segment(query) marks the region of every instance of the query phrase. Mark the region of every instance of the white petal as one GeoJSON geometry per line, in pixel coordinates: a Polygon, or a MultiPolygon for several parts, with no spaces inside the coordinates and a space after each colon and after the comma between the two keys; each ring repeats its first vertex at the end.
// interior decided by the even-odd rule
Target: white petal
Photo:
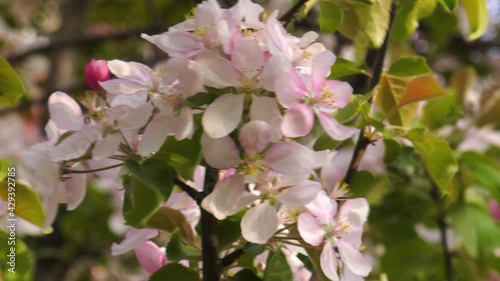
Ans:
{"type": "Polygon", "coordinates": [[[271,142],[276,142],[282,138],[281,128],[282,116],[279,109],[276,99],[269,97],[264,97],[252,96],[252,103],[250,107],[249,115],[251,120],[261,120],[267,122],[271,126],[273,133],[271,142]]]}
{"type": "Polygon", "coordinates": [[[51,120],[55,123],[58,129],[65,130],[79,130],[83,125],[83,115],[80,107],[76,101],[68,95],[62,92],[56,92],[51,94],[48,100],[48,108],[51,120]]]}
{"type": "Polygon", "coordinates": [[[339,277],[337,271],[337,265],[338,263],[337,258],[333,249],[327,242],[324,246],[320,256],[320,262],[321,268],[324,274],[330,279],[334,281],[339,281],[339,277]]]}
{"type": "Polygon", "coordinates": [[[215,187],[214,191],[207,196],[202,202],[202,207],[214,215],[217,219],[222,220],[231,215],[235,214],[238,210],[234,208],[236,204],[243,195],[245,186],[242,176],[238,175],[234,175],[224,180],[218,182],[215,187]]]}
{"type": "Polygon", "coordinates": [[[357,198],[355,199],[346,200],[340,209],[338,215],[347,221],[351,225],[359,228],[363,226],[367,219],[369,211],[369,206],[367,201],[363,198],[357,198]]]}
{"type": "MultiPolygon", "coordinates": [[[[67,206],[67,210],[73,210],[81,204],[85,197],[86,193],[86,174],[71,174],[69,179],[64,182],[64,187],[66,195],[67,206]]],[[[72,169],[78,170],[78,168],[73,167],[72,169]]]]}
{"type": "Polygon", "coordinates": [[[299,207],[305,205],[314,199],[322,188],[320,183],[307,180],[302,183],[285,189],[277,196],[277,199],[286,205],[290,207],[299,207]]]}
{"type": "Polygon", "coordinates": [[[232,66],[230,62],[219,55],[211,51],[206,51],[197,56],[196,61],[204,68],[204,73],[205,85],[212,87],[218,88],[222,88],[234,86],[239,86],[238,78],[238,71],[232,66]]]}
{"type": "Polygon", "coordinates": [[[119,60],[112,60],[108,61],[107,65],[109,69],[113,74],[119,78],[123,78],[125,79],[134,81],[148,87],[153,87],[152,74],[152,70],[148,67],[140,63],[134,62],[127,62],[119,60]]]}
{"type": "Polygon", "coordinates": [[[117,133],[113,134],[109,134],[104,138],[97,141],[96,142],[92,152],[92,156],[94,160],[99,160],[110,157],[111,156],[116,152],[118,151],[119,146],[121,142],[121,135],[117,133]]]}
{"type": "Polygon", "coordinates": [[[237,44],[232,53],[231,58],[232,65],[244,74],[248,78],[253,78],[260,72],[263,67],[264,63],[264,53],[261,46],[253,39],[249,37],[243,37],[237,44]]]}
{"type": "Polygon", "coordinates": [[[239,125],[242,116],[244,103],[244,95],[227,94],[217,98],[212,104],[210,104],[207,108],[202,118],[202,122],[204,130],[211,138],[220,138],[228,135],[239,125]]]}
{"type": "Polygon", "coordinates": [[[341,239],[337,239],[336,242],[342,260],[347,267],[355,274],[365,277],[369,274],[372,268],[371,264],[366,261],[361,254],[357,248],[349,242],[345,240],[341,239]]]}
{"type": "Polygon", "coordinates": [[[291,142],[278,142],[271,147],[266,153],[264,160],[267,167],[278,173],[285,175],[297,175],[310,174],[314,166],[312,152],[310,149],[300,144],[291,142]]]}
{"type": "Polygon", "coordinates": [[[305,242],[309,243],[311,245],[316,246],[320,245],[323,241],[326,233],[321,224],[314,216],[307,212],[299,214],[297,227],[301,237],[303,238],[305,242]]]}
{"type": "Polygon", "coordinates": [[[239,137],[240,143],[246,152],[253,154],[259,153],[265,149],[271,142],[272,134],[271,128],[267,122],[261,121],[251,121],[243,126],[240,130],[239,137]]]}
{"type": "Polygon", "coordinates": [[[242,219],[241,224],[242,236],[248,241],[253,243],[262,244],[266,243],[273,235],[276,231],[278,227],[278,219],[276,210],[266,201],[247,211],[242,219]]]}
{"type": "Polygon", "coordinates": [[[146,127],[141,141],[138,146],[137,150],[140,155],[145,156],[157,152],[167,137],[168,135],[168,126],[169,116],[165,114],[157,114],[146,127]]]}
{"type": "Polygon", "coordinates": [[[201,139],[201,144],[203,149],[204,157],[207,163],[211,166],[217,169],[228,169],[236,166],[240,161],[239,151],[236,145],[233,140],[229,137],[218,138],[216,139],[211,138],[204,133],[201,139]]]}
{"type": "Polygon", "coordinates": [[[92,144],[92,143],[101,138],[101,130],[96,126],[86,126],[81,130],[74,133],[64,139],[57,145],[53,149],[50,156],[52,161],[57,162],[61,161],[65,161],[78,158],[83,156],[88,151],[92,144]]]}
{"type": "Polygon", "coordinates": [[[126,114],[122,115],[118,123],[118,127],[122,129],[129,130],[139,129],[145,125],[149,119],[152,113],[154,107],[151,104],[147,103],[136,108],[129,108],[126,114]]]}
{"type": "Polygon", "coordinates": [[[320,191],[314,200],[309,203],[306,207],[310,213],[318,219],[321,224],[330,224],[337,211],[337,205],[336,201],[330,199],[324,191],[320,191]]]}
{"type": "Polygon", "coordinates": [[[113,243],[111,250],[113,256],[121,255],[135,248],[141,244],[145,241],[155,237],[158,235],[158,230],[154,229],[132,229],[127,232],[124,240],[120,244],[113,243]]]}

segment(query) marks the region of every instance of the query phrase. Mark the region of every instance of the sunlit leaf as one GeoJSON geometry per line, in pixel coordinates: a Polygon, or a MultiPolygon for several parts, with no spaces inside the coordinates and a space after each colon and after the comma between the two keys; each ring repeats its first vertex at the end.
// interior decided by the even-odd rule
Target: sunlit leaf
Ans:
{"type": "Polygon", "coordinates": [[[428,66],[425,58],[421,57],[402,57],[395,61],[390,67],[388,71],[388,74],[396,76],[404,77],[419,76],[431,73],[431,69],[428,66]]]}
{"type": "Polygon", "coordinates": [[[451,84],[457,95],[461,104],[465,104],[466,98],[472,96],[474,92],[474,88],[477,82],[477,74],[474,68],[470,67],[459,68],[452,76],[451,79],[451,84]]]}
{"type": "Polygon", "coordinates": [[[181,238],[183,242],[193,245],[195,244],[195,234],[191,226],[188,222],[185,216],[179,211],[169,207],[161,206],[148,220],[145,226],[162,230],[169,232],[173,232],[175,229],[179,229],[180,238],[181,238]]]}
{"type": "Polygon", "coordinates": [[[487,28],[489,19],[489,15],[487,5],[487,0],[462,0],[463,5],[469,22],[470,33],[468,39],[469,40],[473,40],[477,39],[484,34],[487,28]]]}
{"type": "Polygon", "coordinates": [[[7,177],[9,170],[12,166],[11,161],[7,159],[1,158],[0,159],[0,181],[2,181],[7,177]]]}
{"type": "Polygon", "coordinates": [[[404,95],[400,98],[399,103],[399,107],[409,103],[430,99],[444,94],[443,90],[436,80],[433,75],[427,75],[425,76],[420,76],[413,79],[407,84],[404,95]]]}
{"type": "Polygon", "coordinates": [[[391,39],[402,40],[409,38],[415,31],[418,28],[420,19],[430,16],[434,10],[437,4],[437,0],[402,0],[398,2],[398,8],[393,27],[391,34],[391,39]]]}
{"type": "Polygon", "coordinates": [[[17,104],[21,97],[26,96],[26,91],[25,87],[23,83],[18,75],[7,61],[2,57],[0,57],[0,105],[13,105],[17,104]]]}
{"type": "Polygon", "coordinates": [[[453,11],[457,6],[458,4],[458,0],[439,0],[439,1],[445,9],[449,12],[453,11]]]}
{"type": "Polygon", "coordinates": [[[425,132],[424,129],[416,128],[411,130],[406,134],[406,138],[412,141],[415,149],[420,156],[426,169],[432,180],[441,191],[445,193],[448,184],[458,169],[458,165],[452,150],[446,141],[425,132]]]}
{"type": "Polygon", "coordinates": [[[15,209],[14,212],[16,216],[25,220],[37,226],[42,227],[44,223],[45,219],[45,212],[38,195],[34,190],[23,184],[19,182],[9,181],[4,181],[0,183],[0,196],[4,201],[8,201],[9,196],[16,199],[13,201],[15,209]],[[10,191],[9,188],[14,189],[14,191],[10,191]]]}
{"type": "Polygon", "coordinates": [[[343,12],[341,7],[331,2],[325,1],[320,1],[319,6],[320,4],[320,10],[319,23],[321,31],[325,33],[332,33],[336,31],[342,22],[343,16],[343,12]]]}

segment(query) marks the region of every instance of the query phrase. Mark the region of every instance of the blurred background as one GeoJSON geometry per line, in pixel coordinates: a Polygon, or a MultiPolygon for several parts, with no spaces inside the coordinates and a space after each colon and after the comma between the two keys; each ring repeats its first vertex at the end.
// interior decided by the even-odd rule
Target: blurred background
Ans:
{"type": "MultiPolygon", "coordinates": [[[[28,90],[28,96],[17,106],[0,108],[0,157],[10,159],[19,168],[18,180],[26,182],[41,194],[42,203],[50,205],[50,198],[44,198],[42,189],[23,171],[22,156],[28,147],[44,139],[44,128],[47,118],[46,100],[53,91],[62,91],[74,96],[82,95],[87,90],[83,77],[84,68],[91,59],[137,61],[151,66],[167,58],[165,54],[141,38],[140,33],[157,34],[182,21],[195,5],[195,1],[149,0],[0,0],[0,53],[19,73],[28,90]]],[[[392,40],[387,60],[404,55],[417,55],[424,56],[442,84],[464,95],[466,102],[462,108],[437,104],[437,109],[446,111],[443,118],[430,120],[434,130],[450,138],[451,146],[478,151],[479,155],[490,155],[494,172],[499,166],[500,154],[498,128],[500,113],[500,0],[488,0],[489,22],[486,34],[476,41],[467,41],[468,26],[462,6],[448,14],[439,4],[430,15],[422,19],[416,32],[408,38],[392,40]],[[446,125],[453,125],[460,129],[462,136],[457,140],[446,129],[446,125]],[[485,119],[473,126],[467,122],[471,119],[485,119]],[[487,110],[493,110],[487,117],[477,117],[487,110]],[[486,103],[492,100],[498,101],[492,108],[486,103]]],[[[91,182],[85,201],[74,211],[66,211],[65,206],[61,206],[51,229],[41,230],[25,222],[20,224],[18,232],[31,251],[26,261],[34,264],[33,271],[28,274],[41,281],[128,280],[141,280],[144,273],[138,266],[132,253],[119,257],[110,257],[111,243],[120,241],[127,229],[120,218],[121,203],[120,182],[96,181],[91,182]]],[[[401,191],[400,186],[408,185],[414,172],[409,167],[411,163],[392,163],[399,175],[404,174],[396,185],[386,177],[394,167],[380,170],[384,150],[375,146],[368,151],[363,166],[376,176],[374,184],[378,193],[370,193],[369,198],[374,207],[372,212],[369,247],[373,250],[372,260],[388,274],[390,280],[432,280],[433,265],[441,264],[439,247],[435,242],[435,225],[423,211],[416,214],[416,208],[423,210],[432,202],[415,194],[401,191]],[[387,252],[384,243],[396,237],[404,242],[407,225],[412,237],[417,234],[421,242],[409,243],[397,252],[387,252]],[[385,199],[392,198],[393,205],[376,205],[385,199]],[[401,272],[411,272],[414,279],[406,279],[401,272]]],[[[479,262],[471,261],[467,254],[459,262],[464,280],[499,280],[500,247],[497,252],[491,251],[479,262]]],[[[364,62],[351,40],[337,32],[333,34],[321,34],[320,40],[339,57],[364,62]]],[[[299,16],[288,29],[297,36],[309,30],[320,32],[318,24],[319,10],[316,4],[306,16],[299,16]]],[[[293,0],[257,1],[265,6],[268,13],[278,8],[282,15],[294,4],[293,0]]],[[[345,78],[356,88],[360,78],[354,75],[345,78]]],[[[229,7],[237,1],[220,0],[221,7],[229,7]]],[[[378,280],[380,271],[375,271],[372,280],[378,280]]],[[[487,183],[500,189],[499,181],[487,183]]],[[[459,250],[462,242],[452,241],[459,250]]],[[[347,156],[353,150],[346,149],[347,156]]],[[[460,184],[468,187],[476,184],[460,184]]],[[[34,280],[28,277],[18,280],[34,280]]]]}

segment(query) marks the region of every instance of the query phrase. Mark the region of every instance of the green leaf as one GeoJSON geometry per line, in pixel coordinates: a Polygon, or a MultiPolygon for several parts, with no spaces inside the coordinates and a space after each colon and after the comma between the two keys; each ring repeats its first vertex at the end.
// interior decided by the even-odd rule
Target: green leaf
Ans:
{"type": "Polygon", "coordinates": [[[384,154],[384,162],[387,164],[392,162],[397,159],[400,154],[402,149],[401,144],[393,139],[389,139],[385,138],[383,141],[385,149],[384,154]]]}
{"type": "Polygon", "coordinates": [[[333,3],[325,1],[320,1],[319,6],[320,4],[320,10],[319,23],[321,32],[328,33],[334,33],[338,29],[342,22],[343,16],[343,12],[341,7],[333,3]]]}
{"type": "Polygon", "coordinates": [[[32,253],[29,250],[24,242],[18,237],[14,240],[11,240],[9,233],[0,230],[0,245],[2,245],[0,248],[0,280],[7,281],[30,281],[34,280],[34,270],[35,260],[32,253]],[[15,248],[15,273],[9,272],[10,265],[7,263],[10,262],[10,257],[7,256],[11,254],[11,248],[15,248]],[[11,241],[15,241],[15,246],[13,242],[11,241]]]}
{"type": "Polygon", "coordinates": [[[156,189],[133,177],[129,176],[124,179],[123,183],[125,190],[125,196],[123,210],[125,222],[129,225],[138,228],[143,227],[147,221],[156,211],[165,200],[164,196],[156,189]]]}
{"type": "Polygon", "coordinates": [[[367,71],[363,68],[359,66],[354,62],[343,58],[338,57],[333,65],[332,65],[330,74],[329,79],[337,79],[346,76],[357,74],[363,74],[367,75],[367,71]]]}
{"type": "Polygon", "coordinates": [[[453,11],[457,6],[458,4],[458,0],[439,0],[439,1],[444,8],[449,12],[453,11]]]}
{"type": "Polygon", "coordinates": [[[464,112],[455,95],[444,94],[444,95],[428,101],[424,106],[422,112],[421,122],[429,129],[437,129],[445,125],[454,125],[456,121],[464,116],[464,112]]]}
{"type": "Polygon", "coordinates": [[[468,151],[463,153],[460,157],[461,170],[469,176],[471,179],[470,185],[478,184],[489,191],[490,195],[500,202],[500,188],[498,188],[500,185],[500,165],[493,159],[487,156],[474,151],[468,151]]]}
{"type": "Polygon", "coordinates": [[[182,243],[178,229],[177,229],[170,235],[170,240],[166,247],[167,259],[172,262],[177,262],[186,258],[192,260],[196,261],[200,259],[201,255],[201,251],[198,249],[190,245],[186,245],[182,243]]]}
{"type": "Polygon", "coordinates": [[[22,97],[26,95],[26,90],[22,81],[20,78],[8,62],[2,57],[0,57],[0,105],[7,106],[16,105],[20,99],[22,97]]]}
{"type": "Polygon", "coordinates": [[[476,88],[478,78],[476,70],[472,67],[463,67],[454,72],[451,78],[451,84],[461,104],[465,104],[466,99],[470,94],[475,92],[475,86],[476,88]]]}
{"type": "Polygon", "coordinates": [[[466,13],[469,23],[470,33],[468,39],[471,41],[477,39],[484,34],[486,30],[488,25],[489,17],[487,5],[487,0],[461,0],[466,13]]]}
{"type": "Polygon", "coordinates": [[[270,252],[269,256],[267,260],[266,267],[263,280],[266,281],[284,281],[293,280],[293,275],[285,256],[281,250],[277,250],[276,252],[270,252]]]}
{"type": "Polygon", "coordinates": [[[251,243],[247,243],[244,247],[244,252],[249,254],[256,255],[256,256],[259,255],[264,252],[265,248],[263,245],[251,243]]]}
{"type": "Polygon", "coordinates": [[[12,166],[12,165],[9,159],[0,158],[0,181],[2,181],[7,177],[9,170],[12,166]]]}
{"type": "Polygon", "coordinates": [[[16,216],[21,218],[37,226],[42,227],[44,223],[45,219],[45,212],[41,202],[38,195],[34,190],[23,184],[19,182],[9,181],[4,181],[0,183],[0,197],[2,197],[4,201],[8,201],[8,197],[15,198],[14,205],[15,209],[14,212],[16,216]]]}
{"type": "Polygon", "coordinates": [[[165,200],[169,197],[173,187],[174,172],[170,166],[163,160],[157,157],[153,157],[146,160],[141,164],[131,160],[125,160],[125,166],[131,173],[133,177],[140,181],[144,184],[152,187],[159,191],[163,196],[165,200]]]}
{"type": "Polygon", "coordinates": [[[224,250],[228,248],[237,240],[242,237],[241,236],[240,220],[236,220],[230,217],[224,220],[218,222],[218,232],[217,236],[219,244],[219,250],[224,250]]]}
{"type": "Polygon", "coordinates": [[[174,232],[178,227],[179,231],[180,237],[182,241],[190,245],[196,244],[195,235],[191,226],[188,222],[186,218],[180,211],[173,209],[169,207],[163,206],[156,211],[149,219],[146,224],[147,227],[159,229],[168,232],[174,232]]]}
{"type": "Polygon", "coordinates": [[[365,196],[368,191],[370,190],[373,185],[375,181],[375,179],[373,175],[369,172],[365,170],[361,170],[356,173],[355,174],[352,181],[350,185],[350,189],[351,189],[354,197],[360,197],[365,196]]]}
{"type": "Polygon", "coordinates": [[[258,281],[263,280],[257,276],[252,270],[248,269],[244,269],[239,271],[238,271],[235,275],[228,280],[232,281],[258,281]]]}
{"type": "Polygon", "coordinates": [[[435,9],[437,5],[437,0],[399,0],[398,3],[398,8],[396,16],[394,21],[393,28],[391,34],[391,39],[400,40],[405,40],[409,38],[415,31],[418,28],[420,19],[427,17],[431,15],[435,9]]]}
{"type": "Polygon", "coordinates": [[[310,262],[311,262],[315,272],[321,281],[329,281],[331,280],[327,277],[326,277],[321,268],[320,262],[320,258],[321,250],[322,249],[316,248],[305,247],[304,249],[305,249],[309,258],[310,262]]]}
{"type": "Polygon", "coordinates": [[[419,76],[431,73],[431,69],[428,66],[425,58],[421,57],[401,57],[391,65],[388,71],[388,73],[395,76],[404,77],[419,76]]]}
{"type": "Polygon", "coordinates": [[[154,273],[149,279],[149,281],[176,281],[180,280],[187,281],[199,281],[200,279],[199,275],[197,271],[183,266],[184,265],[171,263],[164,266],[154,273]]]}
{"type": "Polygon", "coordinates": [[[367,100],[367,96],[363,95],[352,95],[349,100],[348,104],[343,108],[337,110],[334,114],[335,119],[342,124],[346,124],[348,122],[352,120],[360,114],[364,109],[369,107],[367,100]]]}
{"type": "Polygon", "coordinates": [[[202,159],[202,153],[200,141],[202,130],[198,129],[194,134],[191,139],[186,139],[178,141],[172,136],[167,138],[167,139],[155,156],[163,160],[172,167],[186,180],[193,180],[194,171],[202,159]]]}
{"type": "Polygon", "coordinates": [[[433,181],[440,190],[445,193],[448,184],[458,169],[458,165],[453,153],[453,151],[444,140],[426,133],[422,128],[415,128],[408,132],[405,137],[413,143],[415,149],[421,157],[424,163],[425,168],[433,181]]]}

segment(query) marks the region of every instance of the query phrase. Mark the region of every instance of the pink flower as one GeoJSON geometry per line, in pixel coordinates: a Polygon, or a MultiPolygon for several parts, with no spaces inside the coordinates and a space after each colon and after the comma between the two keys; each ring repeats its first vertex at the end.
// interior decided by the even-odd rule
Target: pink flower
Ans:
{"type": "Polygon", "coordinates": [[[140,264],[148,273],[152,274],[168,262],[167,261],[165,255],[165,248],[161,248],[151,241],[145,241],[134,249],[137,258],[140,264]]]}
{"type": "Polygon", "coordinates": [[[336,201],[330,199],[325,192],[320,192],[316,198],[310,203],[306,205],[307,211],[299,215],[298,222],[298,229],[300,234],[304,241],[314,246],[318,246],[325,242],[320,257],[320,261],[321,267],[326,276],[332,280],[336,281],[340,280],[337,271],[338,263],[337,254],[334,248],[336,247],[344,266],[343,275],[343,280],[358,280],[353,278],[359,276],[366,277],[371,270],[371,265],[364,259],[359,251],[361,244],[362,227],[368,217],[369,207],[367,202],[364,198],[359,198],[345,201],[337,212],[338,205],[336,201]],[[346,276],[354,276],[349,278],[346,276]]]}
{"type": "Polygon", "coordinates": [[[489,208],[491,216],[497,220],[500,220],[500,207],[498,203],[495,199],[490,199],[489,202],[489,208]]]}
{"type": "Polygon", "coordinates": [[[107,66],[107,62],[104,60],[98,60],[92,59],[86,67],[84,73],[84,77],[86,82],[88,86],[91,90],[98,91],[102,90],[102,89],[98,82],[106,81],[110,79],[110,74],[107,66]]]}
{"type": "Polygon", "coordinates": [[[121,255],[140,246],[142,244],[152,238],[156,237],[158,234],[158,230],[154,229],[137,229],[131,228],[127,233],[124,240],[120,244],[113,243],[111,249],[112,255],[114,256],[121,255]]]}

